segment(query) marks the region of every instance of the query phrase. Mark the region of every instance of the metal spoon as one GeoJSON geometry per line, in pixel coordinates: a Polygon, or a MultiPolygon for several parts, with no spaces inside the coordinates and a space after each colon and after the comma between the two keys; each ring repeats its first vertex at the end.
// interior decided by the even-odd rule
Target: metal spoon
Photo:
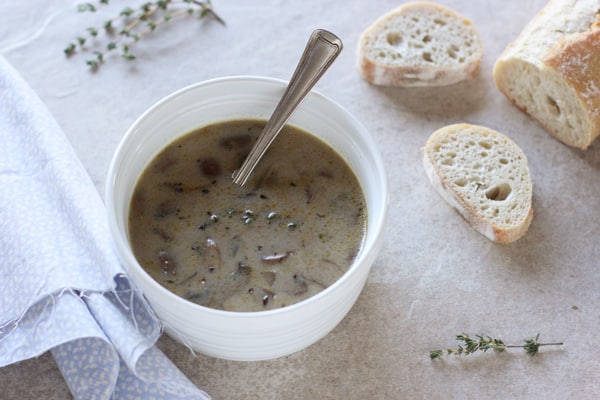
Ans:
{"type": "Polygon", "coordinates": [[[322,29],[317,29],[311,35],[294,73],[281,99],[258,139],[239,170],[234,172],[233,183],[241,186],[245,184],[260,160],[297,107],[336,58],[343,48],[342,42],[337,36],[330,32],[322,29]]]}

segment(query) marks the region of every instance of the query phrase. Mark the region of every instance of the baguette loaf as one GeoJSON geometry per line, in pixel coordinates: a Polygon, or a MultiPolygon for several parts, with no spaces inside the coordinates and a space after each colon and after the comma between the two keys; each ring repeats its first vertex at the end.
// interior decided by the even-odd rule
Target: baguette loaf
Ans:
{"type": "Polygon", "coordinates": [[[449,85],[475,76],[478,72],[483,52],[479,33],[469,20],[449,8],[431,2],[412,2],[406,3],[377,19],[360,37],[358,47],[358,68],[362,77],[371,84],[386,86],[440,86],[449,85]]]}
{"type": "Polygon", "coordinates": [[[532,186],[526,157],[518,145],[501,133],[485,127],[463,123],[444,127],[433,133],[425,144],[423,161],[428,177],[441,196],[451,205],[479,232],[495,242],[508,243],[517,240],[527,232],[533,217],[532,198],[532,186]]]}
{"type": "Polygon", "coordinates": [[[496,85],[516,106],[535,120],[551,134],[568,145],[584,149],[588,147],[600,132],[600,31],[598,21],[600,2],[596,0],[551,0],[528,24],[513,43],[508,46],[495,64],[493,74],[496,85]]]}

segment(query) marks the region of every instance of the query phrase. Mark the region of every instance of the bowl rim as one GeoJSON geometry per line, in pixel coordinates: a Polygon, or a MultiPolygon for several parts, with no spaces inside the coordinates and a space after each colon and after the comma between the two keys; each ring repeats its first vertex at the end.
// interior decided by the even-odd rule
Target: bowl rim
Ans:
{"type": "MultiPolygon", "coordinates": [[[[329,286],[312,296],[284,307],[274,309],[257,311],[232,311],[213,308],[194,303],[170,291],[155,280],[140,264],[133,253],[126,237],[122,235],[118,226],[114,200],[116,181],[116,173],[123,155],[125,146],[139,125],[150,115],[155,112],[173,99],[191,91],[197,90],[202,87],[234,82],[255,82],[259,84],[277,85],[286,88],[288,81],[276,78],[253,75],[236,75],[209,79],[182,87],[156,101],[139,116],[127,129],[116,148],[114,152],[109,165],[105,187],[105,202],[113,241],[120,251],[120,256],[126,256],[127,260],[121,260],[133,265],[135,269],[145,276],[152,286],[172,301],[184,304],[192,309],[217,316],[224,316],[245,319],[292,313],[297,309],[307,307],[325,297],[329,296],[348,280],[361,263],[377,246],[367,249],[362,248],[358,255],[344,274],[329,286]]],[[[373,140],[369,153],[373,158],[372,168],[381,179],[381,215],[375,226],[375,232],[367,230],[367,235],[373,235],[375,245],[385,229],[389,204],[389,186],[387,174],[377,145],[373,140]]],[[[330,104],[340,112],[361,135],[365,139],[371,141],[373,137],[363,124],[348,111],[337,102],[313,88],[306,97],[315,97],[330,104]]],[[[125,272],[129,274],[128,269],[125,265],[125,272]]],[[[133,278],[133,284],[137,285],[133,278]]]]}

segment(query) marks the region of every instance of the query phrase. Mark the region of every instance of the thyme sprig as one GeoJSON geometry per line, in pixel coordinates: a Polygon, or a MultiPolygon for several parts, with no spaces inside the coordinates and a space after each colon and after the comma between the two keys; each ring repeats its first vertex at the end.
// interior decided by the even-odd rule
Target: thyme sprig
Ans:
{"type": "Polygon", "coordinates": [[[562,342],[542,343],[539,340],[539,333],[533,338],[524,340],[524,344],[519,345],[511,344],[505,344],[503,340],[481,335],[476,335],[476,338],[472,338],[468,335],[463,333],[456,336],[456,340],[464,344],[454,348],[435,350],[430,352],[430,358],[435,359],[447,355],[468,355],[480,351],[486,352],[489,350],[499,353],[511,348],[522,348],[529,356],[534,356],[538,353],[541,346],[559,346],[564,344],[562,342]]]}
{"type": "MultiPolygon", "coordinates": [[[[210,17],[224,25],[224,21],[213,9],[211,0],[157,0],[143,3],[136,9],[127,6],[121,10],[118,15],[105,21],[101,26],[90,26],[64,49],[64,53],[68,58],[79,52],[91,52],[93,57],[86,60],[86,64],[93,70],[97,70],[104,62],[107,54],[116,51],[125,59],[130,61],[137,59],[131,48],[145,36],[154,31],[160,26],[174,19],[186,16],[195,16],[199,18],[210,17]],[[107,41],[102,45],[102,39],[107,41]]],[[[77,8],[78,12],[95,12],[103,5],[107,5],[110,0],[97,0],[97,4],[89,2],[79,4],[77,8]]]]}

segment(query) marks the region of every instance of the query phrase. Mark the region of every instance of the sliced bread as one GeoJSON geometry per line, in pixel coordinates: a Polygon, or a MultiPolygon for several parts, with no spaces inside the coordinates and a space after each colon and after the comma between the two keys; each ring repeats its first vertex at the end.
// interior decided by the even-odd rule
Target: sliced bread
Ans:
{"type": "Polygon", "coordinates": [[[527,231],[533,218],[532,197],[532,185],[526,156],[517,144],[501,133],[485,127],[463,123],[444,127],[433,133],[425,144],[423,161],[428,177],[441,196],[450,204],[478,231],[493,241],[501,243],[513,242],[523,236],[527,231]]]}
{"type": "Polygon", "coordinates": [[[600,4],[597,0],[557,1],[552,0],[531,20],[514,42],[507,47],[495,64],[493,74],[497,86],[516,106],[535,120],[551,134],[566,144],[583,149],[587,148],[600,133],[600,39],[599,8],[600,4]]]}
{"type": "Polygon", "coordinates": [[[374,85],[411,87],[418,86],[441,86],[453,84],[475,76],[478,72],[483,52],[479,32],[469,20],[449,8],[430,2],[410,2],[402,5],[379,18],[360,36],[358,47],[358,68],[362,77],[370,83],[374,85]]]}

